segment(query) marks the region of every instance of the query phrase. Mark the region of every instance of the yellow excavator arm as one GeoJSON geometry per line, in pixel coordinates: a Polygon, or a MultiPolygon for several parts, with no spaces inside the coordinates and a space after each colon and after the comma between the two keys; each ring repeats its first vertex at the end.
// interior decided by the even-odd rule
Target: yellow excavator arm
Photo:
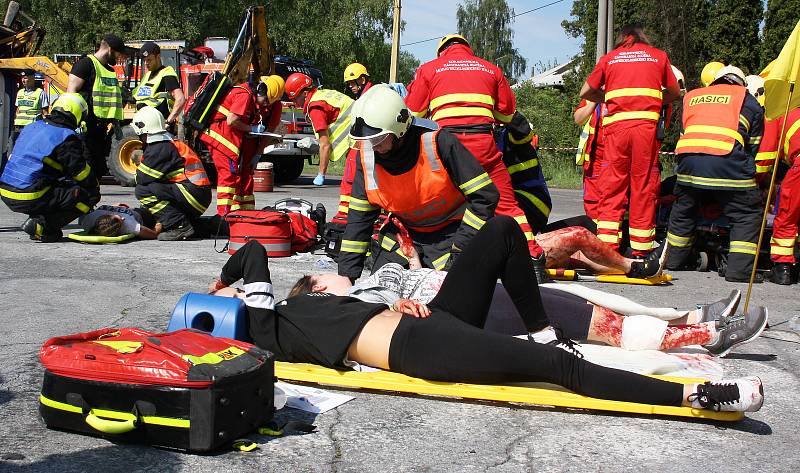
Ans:
{"type": "Polygon", "coordinates": [[[254,6],[247,9],[239,32],[232,48],[226,58],[222,73],[229,77],[232,84],[238,84],[246,81],[251,68],[256,76],[274,74],[274,51],[268,39],[265,6],[254,6]]]}
{"type": "Polygon", "coordinates": [[[71,65],[65,62],[57,64],[45,56],[29,56],[25,57],[0,59],[0,70],[8,70],[6,69],[18,70],[31,69],[44,75],[49,79],[51,84],[56,86],[61,91],[65,91],[67,88],[69,73],[71,69],[71,65]]]}

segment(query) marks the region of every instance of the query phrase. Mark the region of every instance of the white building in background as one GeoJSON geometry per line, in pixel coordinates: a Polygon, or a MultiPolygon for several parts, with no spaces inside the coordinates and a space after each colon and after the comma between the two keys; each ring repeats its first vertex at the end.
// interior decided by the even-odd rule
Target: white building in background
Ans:
{"type": "Polygon", "coordinates": [[[574,70],[577,66],[577,60],[573,59],[541,73],[519,82],[511,88],[516,88],[524,84],[532,83],[534,87],[563,87],[564,84],[563,79],[564,74],[574,70]]]}

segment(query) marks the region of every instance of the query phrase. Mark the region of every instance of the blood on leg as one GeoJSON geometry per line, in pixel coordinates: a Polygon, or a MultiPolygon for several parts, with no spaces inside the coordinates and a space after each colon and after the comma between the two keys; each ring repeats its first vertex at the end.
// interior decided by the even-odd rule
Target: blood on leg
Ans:
{"type": "Polygon", "coordinates": [[[659,349],[664,350],[692,345],[702,345],[709,344],[713,339],[716,332],[713,321],[705,323],[692,325],[672,326],[667,327],[664,338],[659,349]]]}
{"type": "Polygon", "coordinates": [[[564,228],[551,232],[544,233],[537,236],[537,241],[544,250],[548,267],[567,267],[571,259],[588,263],[591,269],[607,268],[625,273],[630,270],[630,260],[625,258],[605,244],[591,232],[585,228],[576,226],[564,228]]]}
{"type": "Polygon", "coordinates": [[[619,347],[621,344],[623,322],[624,317],[606,308],[599,306],[594,306],[587,339],[591,341],[597,341],[605,343],[609,345],[619,347]]]}

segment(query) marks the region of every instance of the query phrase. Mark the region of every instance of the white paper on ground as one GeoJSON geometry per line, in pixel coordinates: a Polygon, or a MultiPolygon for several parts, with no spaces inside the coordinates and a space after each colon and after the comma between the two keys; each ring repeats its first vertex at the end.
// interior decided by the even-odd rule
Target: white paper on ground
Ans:
{"type": "Polygon", "coordinates": [[[275,386],[283,391],[286,396],[286,406],[312,413],[319,414],[324,413],[341,405],[355,398],[354,397],[344,394],[322,390],[317,388],[306,386],[296,385],[283,382],[276,382],[275,386]]]}

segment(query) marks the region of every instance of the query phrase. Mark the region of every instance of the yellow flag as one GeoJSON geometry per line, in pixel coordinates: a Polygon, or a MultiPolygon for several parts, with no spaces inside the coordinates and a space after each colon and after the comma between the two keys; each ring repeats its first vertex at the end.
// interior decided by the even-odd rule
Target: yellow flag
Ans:
{"type": "Polygon", "coordinates": [[[774,119],[784,114],[788,101],[790,110],[800,106],[800,90],[793,91],[794,85],[800,82],[800,22],[799,20],[788,40],[783,47],[779,55],[765,70],[766,74],[765,79],[765,115],[767,119],[774,119]]]}

